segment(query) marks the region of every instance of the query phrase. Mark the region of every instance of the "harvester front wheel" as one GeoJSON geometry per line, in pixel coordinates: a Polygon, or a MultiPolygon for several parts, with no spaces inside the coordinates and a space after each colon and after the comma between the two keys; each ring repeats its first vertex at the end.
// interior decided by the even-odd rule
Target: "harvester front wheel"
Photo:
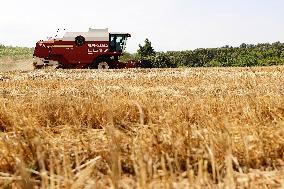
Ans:
{"type": "Polygon", "coordinates": [[[98,65],[98,69],[109,69],[109,66],[107,62],[100,62],[98,65]]]}
{"type": "Polygon", "coordinates": [[[91,69],[110,69],[111,67],[111,59],[107,57],[102,57],[97,59],[88,67],[91,69]]]}

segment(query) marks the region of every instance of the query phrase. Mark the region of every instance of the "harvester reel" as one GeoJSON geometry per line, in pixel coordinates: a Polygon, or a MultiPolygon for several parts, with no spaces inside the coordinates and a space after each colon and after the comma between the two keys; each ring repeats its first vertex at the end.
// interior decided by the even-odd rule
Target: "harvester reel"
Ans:
{"type": "Polygon", "coordinates": [[[78,46],[82,46],[85,42],[85,38],[82,36],[80,35],[76,37],[75,40],[75,44],[78,46]]]}

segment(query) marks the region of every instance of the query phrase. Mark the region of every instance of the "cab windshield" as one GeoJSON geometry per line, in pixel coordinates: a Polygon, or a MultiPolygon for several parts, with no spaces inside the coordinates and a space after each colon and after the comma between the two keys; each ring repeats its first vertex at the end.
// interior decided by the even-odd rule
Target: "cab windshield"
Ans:
{"type": "Polygon", "coordinates": [[[125,34],[110,34],[110,50],[113,52],[120,52],[124,51],[126,47],[126,43],[128,36],[125,34]]]}

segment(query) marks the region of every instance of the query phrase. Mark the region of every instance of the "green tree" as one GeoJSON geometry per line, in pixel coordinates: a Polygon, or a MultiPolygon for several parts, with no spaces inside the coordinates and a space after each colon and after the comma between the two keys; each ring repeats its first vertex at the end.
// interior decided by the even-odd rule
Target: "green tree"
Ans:
{"type": "Polygon", "coordinates": [[[156,53],[149,39],[147,37],[145,41],[144,40],[144,44],[143,46],[139,44],[139,48],[137,52],[139,58],[142,59],[149,57],[147,56],[152,56],[156,54],[156,53]]]}
{"type": "Polygon", "coordinates": [[[130,60],[134,60],[135,59],[135,55],[125,51],[126,52],[123,52],[122,56],[119,58],[121,62],[128,62],[130,60]]]}

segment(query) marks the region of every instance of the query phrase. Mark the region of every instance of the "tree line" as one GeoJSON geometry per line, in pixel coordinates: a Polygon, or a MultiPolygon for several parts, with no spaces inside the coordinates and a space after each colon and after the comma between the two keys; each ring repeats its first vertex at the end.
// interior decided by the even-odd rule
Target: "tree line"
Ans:
{"type": "MultiPolygon", "coordinates": [[[[135,59],[138,60],[142,60],[151,62],[153,67],[160,68],[192,67],[238,67],[261,66],[284,65],[284,43],[279,42],[271,43],[261,43],[256,45],[243,43],[238,47],[226,46],[218,48],[200,48],[195,50],[179,51],[157,52],[154,49],[149,39],[145,39],[144,45],[139,45],[138,51],[134,54],[126,53],[121,57],[120,61],[124,62],[135,59]]],[[[32,58],[33,48],[12,47],[5,46],[0,44],[0,58],[3,58],[7,57],[16,59],[32,58]]]]}
{"type": "Polygon", "coordinates": [[[136,54],[132,55],[128,54],[128,58],[134,58],[140,60],[144,60],[152,62],[153,67],[160,68],[192,67],[238,67],[261,66],[284,65],[284,43],[279,42],[271,43],[261,43],[256,45],[243,43],[238,47],[226,46],[219,48],[200,48],[195,50],[181,51],[155,52],[150,41],[147,38],[143,46],[139,45],[139,48],[136,54]]]}

